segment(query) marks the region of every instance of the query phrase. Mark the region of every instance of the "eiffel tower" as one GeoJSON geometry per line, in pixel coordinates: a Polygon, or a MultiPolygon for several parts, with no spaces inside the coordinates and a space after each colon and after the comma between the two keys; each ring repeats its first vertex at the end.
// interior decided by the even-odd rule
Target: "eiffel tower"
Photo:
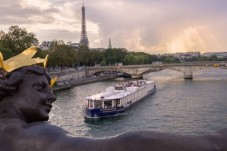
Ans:
{"type": "Polygon", "coordinates": [[[81,10],[82,10],[82,26],[81,35],[80,46],[90,47],[89,46],[89,42],[87,37],[86,28],[85,12],[85,10],[84,3],[81,10]]]}

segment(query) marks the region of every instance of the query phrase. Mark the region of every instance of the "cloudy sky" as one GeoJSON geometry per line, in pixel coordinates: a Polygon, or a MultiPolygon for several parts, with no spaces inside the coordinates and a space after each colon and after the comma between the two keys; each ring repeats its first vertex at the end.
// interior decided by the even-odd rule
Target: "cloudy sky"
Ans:
{"type": "MultiPolygon", "coordinates": [[[[197,51],[203,52],[214,51],[227,51],[227,0],[84,0],[86,11],[86,16],[87,34],[91,47],[99,47],[108,48],[108,39],[111,38],[112,46],[116,48],[125,48],[131,51],[142,51],[153,54],[178,52],[197,51]]],[[[10,26],[15,25],[26,28],[28,32],[33,32],[41,42],[45,40],[49,41],[54,39],[75,42],[79,42],[81,30],[81,8],[83,4],[83,0],[0,0],[0,30],[7,32],[10,26]]]]}

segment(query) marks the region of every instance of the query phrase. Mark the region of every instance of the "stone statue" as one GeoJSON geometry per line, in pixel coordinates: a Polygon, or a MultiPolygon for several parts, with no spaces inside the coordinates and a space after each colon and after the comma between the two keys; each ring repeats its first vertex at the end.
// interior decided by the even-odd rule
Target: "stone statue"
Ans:
{"type": "Polygon", "coordinates": [[[5,79],[0,80],[0,151],[92,151],[169,151],[227,151],[227,129],[223,130],[211,135],[198,136],[188,135],[181,135],[166,133],[162,133],[147,131],[130,132],[113,137],[102,139],[96,139],[76,137],[69,136],[67,132],[61,128],[48,123],[49,115],[52,105],[56,98],[52,92],[49,85],[51,80],[43,67],[34,65],[19,67],[5,75],[5,79]]]}

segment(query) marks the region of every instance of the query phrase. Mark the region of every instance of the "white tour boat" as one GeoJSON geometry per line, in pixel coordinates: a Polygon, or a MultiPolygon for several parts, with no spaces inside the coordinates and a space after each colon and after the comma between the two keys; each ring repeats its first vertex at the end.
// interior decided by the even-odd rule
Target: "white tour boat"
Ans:
{"type": "Polygon", "coordinates": [[[132,81],[122,84],[118,84],[111,87],[106,88],[106,91],[89,96],[86,97],[85,113],[85,117],[90,118],[97,118],[101,117],[112,116],[122,113],[129,107],[133,104],[137,102],[150,94],[156,91],[155,81],[137,80],[139,81],[132,81]]]}

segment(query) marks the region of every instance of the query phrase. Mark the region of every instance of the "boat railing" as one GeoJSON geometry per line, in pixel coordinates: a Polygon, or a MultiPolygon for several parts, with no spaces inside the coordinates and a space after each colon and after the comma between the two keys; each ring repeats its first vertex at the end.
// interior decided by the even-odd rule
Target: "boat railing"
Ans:
{"type": "Polygon", "coordinates": [[[136,87],[140,87],[146,84],[145,83],[144,81],[131,81],[127,83],[126,82],[126,87],[134,87],[132,86],[136,87]]]}

